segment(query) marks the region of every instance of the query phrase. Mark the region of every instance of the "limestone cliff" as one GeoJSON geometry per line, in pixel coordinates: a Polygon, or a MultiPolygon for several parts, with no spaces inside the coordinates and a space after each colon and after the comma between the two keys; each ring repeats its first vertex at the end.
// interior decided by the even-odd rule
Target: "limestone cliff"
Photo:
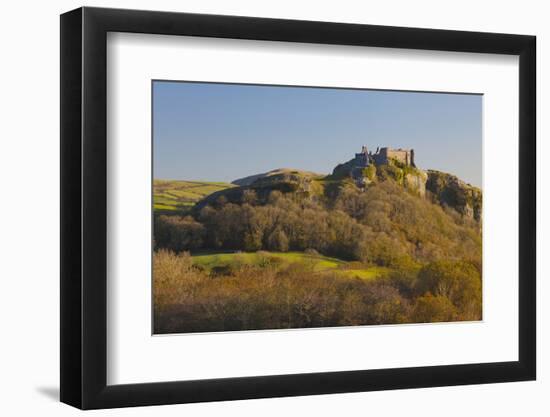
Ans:
{"type": "Polygon", "coordinates": [[[434,170],[428,170],[428,178],[426,184],[426,188],[434,199],[442,205],[451,207],[460,213],[477,221],[481,221],[482,217],[482,193],[480,189],[464,182],[454,175],[434,170]]]}
{"type": "Polygon", "coordinates": [[[428,177],[427,173],[425,171],[417,169],[413,174],[412,172],[405,174],[404,179],[404,184],[405,188],[418,192],[420,196],[424,197],[426,193],[426,184],[428,177]]]}

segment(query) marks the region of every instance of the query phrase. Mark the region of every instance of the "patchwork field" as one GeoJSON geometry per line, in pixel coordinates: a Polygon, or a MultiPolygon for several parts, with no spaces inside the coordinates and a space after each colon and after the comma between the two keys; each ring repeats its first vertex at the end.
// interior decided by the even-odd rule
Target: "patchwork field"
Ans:
{"type": "Polygon", "coordinates": [[[341,275],[350,278],[370,279],[387,276],[391,272],[390,268],[375,266],[366,267],[356,262],[348,262],[335,258],[328,257],[317,254],[312,254],[301,252],[291,252],[283,253],[277,252],[260,251],[248,253],[244,252],[228,253],[217,253],[201,254],[192,256],[193,264],[199,265],[209,272],[226,271],[232,268],[236,268],[247,265],[254,266],[270,265],[274,267],[282,269],[295,264],[305,265],[313,272],[321,276],[327,273],[341,275]]]}
{"type": "Polygon", "coordinates": [[[235,187],[235,185],[221,182],[205,182],[191,181],[169,180],[154,180],[153,184],[154,212],[183,212],[190,208],[198,201],[208,195],[228,188],[235,187]]]}

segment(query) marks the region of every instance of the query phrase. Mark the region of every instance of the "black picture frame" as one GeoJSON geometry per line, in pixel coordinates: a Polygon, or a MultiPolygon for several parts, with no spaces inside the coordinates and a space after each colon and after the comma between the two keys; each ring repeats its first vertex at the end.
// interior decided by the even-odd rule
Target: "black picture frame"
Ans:
{"type": "Polygon", "coordinates": [[[536,373],[536,118],[536,38],[532,36],[349,24],[211,15],[95,8],[85,7],[63,14],[61,18],[61,360],[61,401],[79,408],[90,409],[336,393],[534,380],[536,373]],[[329,44],[518,55],[519,62],[519,361],[504,362],[265,376],[107,386],[107,304],[106,266],[107,224],[107,180],[106,41],[108,32],[121,32],[329,44]]]}

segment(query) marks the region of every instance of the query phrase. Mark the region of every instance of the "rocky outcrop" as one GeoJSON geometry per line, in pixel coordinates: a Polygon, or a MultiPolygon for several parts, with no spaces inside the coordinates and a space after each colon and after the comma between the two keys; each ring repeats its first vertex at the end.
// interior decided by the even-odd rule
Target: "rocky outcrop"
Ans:
{"type": "Polygon", "coordinates": [[[415,168],[415,171],[406,173],[404,176],[404,184],[405,188],[409,189],[409,190],[417,192],[420,196],[424,197],[426,193],[426,183],[428,178],[428,174],[424,171],[415,168]]]}
{"type": "Polygon", "coordinates": [[[479,222],[482,220],[482,193],[480,189],[464,182],[457,177],[453,175],[434,170],[427,171],[428,177],[426,184],[426,189],[430,192],[432,197],[443,206],[449,206],[465,216],[472,218],[479,222]]]}
{"type": "Polygon", "coordinates": [[[364,188],[373,182],[382,181],[389,179],[393,180],[407,189],[417,193],[422,196],[425,196],[427,176],[425,172],[411,165],[395,159],[383,160],[386,162],[380,163],[371,162],[367,167],[360,162],[357,157],[344,163],[337,165],[333,170],[332,177],[336,179],[352,178],[359,188],[364,188]]]}
{"type": "Polygon", "coordinates": [[[356,158],[335,166],[332,177],[338,179],[351,178],[359,188],[363,189],[374,182],[391,180],[409,190],[425,198],[428,190],[431,199],[442,206],[450,207],[462,215],[480,222],[482,217],[482,193],[480,189],[464,182],[457,177],[453,175],[433,170],[424,171],[396,160],[391,160],[384,164],[375,165],[371,163],[367,168],[357,166],[356,158]]]}
{"type": "Polygon", "coordinates": [[[352,170],[356,167],[356,159],[352,159],[344,163],[339,164],[333,169],[332,176],[336,178],[352,177],[352,170]]]}
{"type": "Polygon", "coordinates": [[[311,189],[311,184],[316,175],[302,172],[303,171],[295,171],[289,170],[287,171],[274,173],[270,175],[259,177],[250,184],[249,187],[259,189],[269,188],[273,190],[279,190],[285,192],[294,192],[298,191],[303,192],[309,192],[311,189]]]}
{"type": "Polygon", "coordinates": [[[302,197],[307,198],[314,194],[318,194],[322,192],[314,180],[319,178],[323,178],[323,175],[310,172],[290,169],[278,169],[272,171],[243,178],[232,182],[234,184],[242,184],[241,186],[233,188],[229,188],[209,195],[195,205],[193,210],[199,210],[208,205],[216,205],[218,201],[240,204],[244,202],[252,196],[260,202],[265,202],[272,191],[279,191],[283,193],[293,193],[302,197]]]}

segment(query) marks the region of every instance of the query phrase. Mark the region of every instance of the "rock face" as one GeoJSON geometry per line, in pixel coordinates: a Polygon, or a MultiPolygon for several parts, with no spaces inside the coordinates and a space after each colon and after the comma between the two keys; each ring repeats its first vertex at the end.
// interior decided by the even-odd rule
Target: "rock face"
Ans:
{"type": "Polygon", "coordinates": [[[258,188],[262,189],[268,187],[272,189],[279,189],[282,191],[297,191],[306,192],[310,191],[312,180],[320,175],[293,170],[287,170],[285,171],[279,171],[270,175],[260,177],[254,180],[249,186],[253,188],[258,188]]]}
{"type": "Polygon", "coordinates": [[[194,206],[194,210],[201,210],[205,205],[214,204],[219,198],[223,198],[227,202],[239,204],[246,200],[247,196],[252,194],[261,201],[266,200],[272,191],[279,191],[283,193],[292,193],[307,198],[313,193],[318,192],[316,185],[314,180],[325,176],[311,172],[283,168],[260,174],[254,175],[233,181],[232,183],[241,186],[216,192],[208,196],[199,202],[194,206]]]}
{"type": "Polygon", "coordinates": [[[397,160],[390,159],[386,163],[380,164],[371,164],[367,167],[357,166],[357,157],[344,163],[338,165],[334,168],[332,176],[336,178],[344,178],[348,177],[354,179],[357,186],[363,188],[376,181],[383,181],[389,179],[393,180],[411,191],[417,192],[420,196],[425,196],[427,176],[428,177],[427,173],[422,170],[397,160]]]}
{"type": "Polygon", "coordinates": [[[356,159],[352,159],[344,163],[338,164],[333,170],[332,175],[337,178],[350,177],[352,176],[353,169],[356,167],[356,159]]]}
{"type": "Polygon", "coordinates": [[[365,167],[361,165],[361,161],[357,157],[336,166],[333,171],[332,177],[337,179],[352,178],[359,189],[364,189],[374,182],[392,180],[401,185],[408,190],[414,192],[423,197],[429,192],[432,199],[442,206],[451,207],[462,215],[481,222],[482,214],[482,193],[480,189],[466,183],[453,175],[433,170],[424,171],[402,161],[394,158],[387,159],[384,163],[372,163],[365,167]]]}
{"type": "Polygon", "coordinates": [[[428,177],[428,174],[424,171],[417,169],[415,173],[409,173],[405,174],[404,179],[404,184],[405,188],[418,192],[420,196],[424,197],[426,193],[426,185],[428,177]]]}
{"type": "Polygon", "coordinates": [[[441,205],[451,207],[460,213],[477,221],[480,222],[482,218],[482,193],[480,189],[464,182],[457,177],[453,175],[433,170],[429,170],[426,184],[426,188],[431,194],[441,205]]]}

